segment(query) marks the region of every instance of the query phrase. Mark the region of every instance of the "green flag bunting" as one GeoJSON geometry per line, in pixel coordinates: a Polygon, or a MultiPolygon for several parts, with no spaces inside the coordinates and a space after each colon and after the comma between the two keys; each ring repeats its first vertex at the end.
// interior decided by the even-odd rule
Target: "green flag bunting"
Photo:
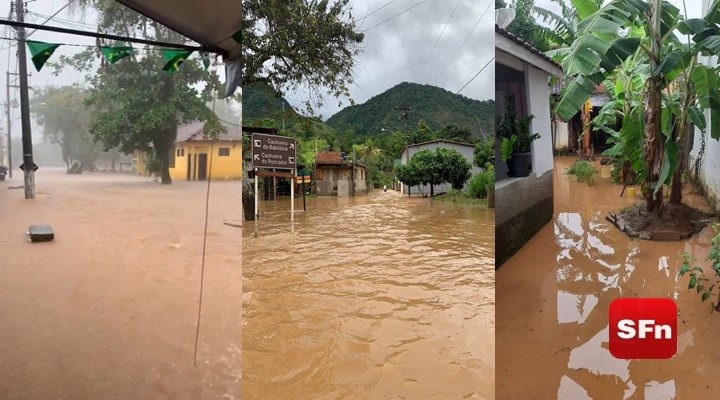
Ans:
{"type": "Polygon", "coordinates": [[[163,68],[164,71],[173,72],[177,71],[181,65],[193,52],[192,50],[164,50],[163,52],[166,62],[163,68]]]}
{"type": "Polygon", "coordinates": [[[128,46],[122,46],[114,47],[102,46],[101,50],[104,56],[110,64],[113,64],[120,60],[133,54],[133,48],[128,46]]]}
{"type": "Polygon", "coordinates": [[[32,56],[32,61],[34,65],[38,72],[39,72],[47,61],[52,55],[56,49],[61,45],[59,44],[52,44],[43,42],[33,41],[25,41],[32,56]]]}
{"type": "Polygon", "coordinates": [[[241,29],[240,31],[236,32],[232,37],[238,44],[242,44],[243,40],[243,33],[241,29]]]}

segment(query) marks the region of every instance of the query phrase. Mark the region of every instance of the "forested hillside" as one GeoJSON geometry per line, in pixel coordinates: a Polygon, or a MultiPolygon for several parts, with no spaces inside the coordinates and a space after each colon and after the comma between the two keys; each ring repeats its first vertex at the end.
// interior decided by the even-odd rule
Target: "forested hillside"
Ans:
{"type": "Polygon", "coordinates": [[[438,130],[450,125],[460,126],[469,129],[478,140],[483,135],[493,135],[495,106],[492,100],[481,101],[468,98],[437,87],[404,82],[375,96],[362,104],[346,108],[329,118],[326,123],[337,131],[351,131],[360,136],[371,137],[380,135],[381,128],[399,132],[404,129],[401,111],[394,110],[397,106],[411,108],[408,118],[408,130],[414,130],[419,120],[423,119],[432,130],[438,130]]]}

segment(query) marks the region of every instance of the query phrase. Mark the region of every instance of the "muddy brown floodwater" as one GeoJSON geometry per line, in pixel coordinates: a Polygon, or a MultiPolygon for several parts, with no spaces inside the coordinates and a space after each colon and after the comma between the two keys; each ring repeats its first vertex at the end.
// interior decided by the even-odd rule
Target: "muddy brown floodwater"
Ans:
{"type": "MultiPolygon", "coordinates": [[[[555,214],[553,220],[496,272],[497,307],[497,399],[557,399],[561,400],[608,399],[654,400],[720,398],[717,372],[720,368],[720,315],[710,313],[710,302],[702,303],[699,294],[687,290],[688,277],[677,277],[681,263],[677,258],[686,251],[703,261],[709,252],[712,229],[708,227],[687,241],[673,242],[656,242],[630,239],[605,220],[607,213],[641,201],[619,196],[622,186],[609,184],[607,179],[599,179],[594,187],[570,181],[563,173],[573,158],[559,158],[555,164],[555,214]],[[678,352],[674,358],[667,360],[620,360],[613,357],[608,350],[608,313],[610,302],[619,297],[660,297],[674,299],[678,306],[678,352]]],[[[703,198],[690,194],[684,197],[684,203],[708,211],[703,198]]]]}
{"type": "MultiPolygon", "coordinates": [[[[389,192],[377,191],[354,198],[308,198],[308,212],[297,212],[294,234],[290,228],[289,199],[267,202],[258,225],[246,221],[243,231],[244,308],[243,373],[244,399],[492,399],[494,395],[494,211],[484,207],[451,205],[389,192]]],[[[300,210],[303,204],[300,198],[296,204],[300,210]]]]}
{"type": "Polygon", "coordinates": [[[224,220],[240,219],[241,184],[234,182],[213,182],[210,197],[205,284],[197,368],[193,363],[205,206],[205,183],[177,182],[165,187],[149,179],[120,174],[91,173],[78,176],[65,175],[63,170],[41,169],[36,174],[38,198],[25,201],[22,190],[8,190],[7,186],[22,185],[22,174],[0,184],[0,399],[241,399],[241,229],[223,225],[224,220]],[[50,223],[56,232],[54,242],[29,244],[24,236],[29,224],[50,223]]]}

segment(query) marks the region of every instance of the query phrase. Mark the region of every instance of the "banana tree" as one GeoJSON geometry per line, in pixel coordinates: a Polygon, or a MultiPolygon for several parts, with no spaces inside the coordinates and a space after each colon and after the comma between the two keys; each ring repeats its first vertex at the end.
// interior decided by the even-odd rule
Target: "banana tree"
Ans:
{"type": "Polygon", "coordinates": [[[614,166],[613,174],[618,181],[622,180],[626,185],[644,182],[646,174],[643,158],[642,133],[644,129],[642,94],[644,83],[649,76],[649,65],[644,62],[645,53],[638,49],[635,54],[623,62],[618,68],[613,76],[604,82],[612,99],[603,106],[593,121],[594,126],[610,135],[608,143],[613,145],[602,154],[612,157],[614,166]],[[618,120],[622,121],[618,130],[615,129],[618,120]]]}
{"type": "Polygon", "coordinates": [[[718,125],[713,124],[713,131],[717,130],[720,138],[720,95],[712,92],[710,84],[718,80],[717,73],[710,68],[696,65],[693,60],[699,54],[720,54],[720,13],[717,9],[720,0],[715,0],[710,12],[702,19],[683,20],[678,8],[664,0],[612,0],[579,22],[577,36],[563,61],[563,68],[568,79],[555,111],[560,118],[566,121],[573,117],[598,85],[616,72],[623,62],[639,50],[645,53],[649,74],[644,84],[643,152],[646,176],[642,189],[648,211],[661,212],[663,204],[663,185],[671,182],[679,167],[680,145],[677,140],[683,140],[688,115],[697,125],[702,110],[709,109],[713,119],[718,119],[718,125]],[[697,89],[697,104],[692,104],[694,97],[687,89],[682,99],[683,108],[673,107],[663,110],[663,98],[667,101],[674,79],[686,76],[684,87],[697,89]],[[692,44],[679,46],[675,30],[692,35],[692,44]],[[674,128],[678,128],[680,135],[673,135],[674,128]]]}

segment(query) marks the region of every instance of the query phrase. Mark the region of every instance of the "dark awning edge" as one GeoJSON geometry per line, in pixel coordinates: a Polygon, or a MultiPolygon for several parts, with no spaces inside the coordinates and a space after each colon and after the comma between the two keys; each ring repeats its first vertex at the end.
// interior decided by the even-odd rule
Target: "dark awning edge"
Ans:
{"type": "Polygon", "coordinates": [[[241,55],[241,45],[232,39],[232,36],[240,30],[242,25],[242,2],[235,0],[207,0],[202,3],[192,0],[116,0],[116,1],[137,12],[166,26],[176,32],[198,43],[207,50],[222,56],[225,62],[232,61],[241,55]]]}

